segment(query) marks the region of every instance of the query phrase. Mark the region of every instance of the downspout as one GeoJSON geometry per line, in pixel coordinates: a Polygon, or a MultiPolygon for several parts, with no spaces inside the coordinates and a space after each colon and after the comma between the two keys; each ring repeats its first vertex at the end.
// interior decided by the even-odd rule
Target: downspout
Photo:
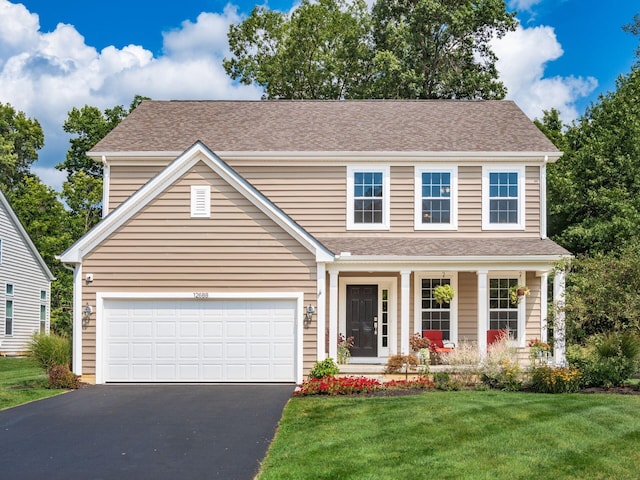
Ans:
{"type": "Polygon", "coordinates": [[[73,282],[74,286],[73,293],[72,322],[72,371],[78,375],[82,375],[82,284],[81,280],[82,276],[82,263],[70,265],[63,262],[65,268],[73,272],[73,282]]]}
{"type": "Polygon", "coordinates": [[[101,159],[103,166],[103,184],[102,207],[102,216],[103,218],[107,216],[109,212],[109,199],[110,177],[110,168],[107,162],[106,156],[104,154],[101,159]]]}

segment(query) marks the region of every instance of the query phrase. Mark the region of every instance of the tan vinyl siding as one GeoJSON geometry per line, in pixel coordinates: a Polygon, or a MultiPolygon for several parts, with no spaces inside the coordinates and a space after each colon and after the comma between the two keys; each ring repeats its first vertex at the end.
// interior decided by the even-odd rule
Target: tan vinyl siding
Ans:
{"type": "Polygon", "coordinates": [[[478,319],[477,302],[477,274],[474,272],[460,272],[458,276],[458,290],[457,294],[458,298],[458,341],[476,342],[478,337],[477,332],[478,319]]]}
{"type": "MultiPolygon", "coordinates": [[[[97,292],[117,291],[122,292],[304,292],[304,305],[316,304],[316,265],[314,255],[304,248],[263,213],[204,164],[200,163],[116,232],[85,259],[82,272],[94,274],[94,282],[83,288],[83,304],[95,305],[97,292]],[[190,218],[190,186],[211,184],[211,219],[190,218]]],[[[95,373],[95,320],[83,333],[83,373],[89,375],[95,373]]],[[[316,321],[304,330],[303,353],[305,374],[316,360],[316,321]]]]}
{"type": "Polygon", "coordinates": [[[527,233],[533,233],[538,235],[540,231],[540,166],[527,166],[525,173],[525,186],[526,194],[525,198],[526,206],[525,204],[526,215],[525,219],[526,223],[525,227],[527,233]]]}
{"type": "Polygon", "coordinates": [[[461,166],[458,170],[458,232],[463,233],[476,233],[482,230],[482,166],[461,166]]]}
{"type": "Polygon", "coordinates": [[[346,226],[346,166],[314,166],[294,167],[265,165],[258,167],[233,166],[237,172],[252,184],[271,201],[312,234],[332,234],[345,232],[346,226]]]}
{"type": "Polygon", "coordinates": [[[109,167],[109,212],[116,208],[127,199],[164,168],[162,165],[137,166],[124,166],[118,165],[109,167]]]}
{"type": "MultiPolygon", "coordinates": [[[[427,237],[450,236],[492,236],[504,234],[496,231],[482,232],[482,166],[459,166],[458,171],[458,231],[414,231],[414,206],[415,202],[414,167],[409,165],[391,166],[390,171],[391,182],[390,217],[391,226],[389,231],[346,231],[346,188],[347,166],[331,165],[325,166],[232,165],[239,173],[305,229],[319,238],[336,234],[360,237],[364,235],[381,236],[388,234],[403,234],[427,237]]],[[[520,236],[539,236],[540,223],[539,166],[528,166],[526,170],[526,231],[511,233],[520,236]]]]}

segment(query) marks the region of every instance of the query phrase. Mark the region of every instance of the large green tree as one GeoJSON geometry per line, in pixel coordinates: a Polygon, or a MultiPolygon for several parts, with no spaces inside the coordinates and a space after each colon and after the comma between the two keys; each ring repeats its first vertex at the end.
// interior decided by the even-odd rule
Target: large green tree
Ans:
{"type": "Polygon", "coordinates": [[[232,56],[224,61],[224,67],[232,78],[246,84],[255,84],[263,88],[265,98],[313,99],[370,98],[440,98],[491,99],[504,97],[506,87],[499,81],[495,64],[496,58],[490,47],[490,40],[515,28],[514,14],[507,12],[504,0],[378,0],[370,14],[363,0],[304,0],[290,15],[263,7],[256,7],[248,18],[239,24],[230,26],[228,37],[232,56]]]}
{"type": "Polygon", "coordinates": [[[44,146],[44,134],[39,122],[26,116],[24,112],[15,110],[11,105],[0,103],[0,188],[5,193],[19,184],[30,171],[30,166],[38,157],[38,150],[44,146]]]}
{"type": "Polygon", "coordinates": [[[549,167],[548,189],[549,205],[549,233],[554,239],[574,253],[599,252],[614,252],[640,237],[640,70],[634,67],[629,74],[619,77],[615,91],[600,96],[597,102],[588,108],[583,116],[566,130],[561,145],[565,153],[557,163],[549,167]]]}
{"type": "Polygon", "coordinates": [[[380,70],[376,72],[378,80],[377,96],[389,98],[417,98],[430,99],[445,98],[468,99],[502,99],[506,93],[506,88],[499,79],[495,65],[497,58],[490,46],[491,39],[502,37],[516,26],[515,13],[508,13],[504,0],[377,0],[373,7],[373,36],[380,70]],[[385,62],[379,61],[384,56],[385,62]]]}
{"type": "Polygon", "coordinates": [[[63,126],[65,131],[74,135],[70,140],[70,147],[66,155],[65,161],[57,165],[56,169],[67,171],[67,179],[63,184],[62,197],[70,213],[69,217],[74,238],[79,238],[102,218],[102,184],[103,166],[85,154],[114,128],[146,98],[136,94],[128,110],[120,105],[101,111],[97,107],[85,105],[81,108],[74,108],[68,113],[68,117],[63,126]]]}
{"type": "Polygon", "coordinates": [[[325,99],[356,98],[363,96],[362,90],[370,79],[372,54],[370,34],[370,17],[365,3],[361,0],[350,2],[343,0],[320,0],[316,2],[303,0],[300,6],[289,15],[260,6],[254,8],[249,17],[238,25],[231,25],[228,35],[232,57],[224,60],[224,67],[229,75],[245,84],[257,84],[263,88],[265,97],[275,98],[302,99],[306,98],[325,99]]]}

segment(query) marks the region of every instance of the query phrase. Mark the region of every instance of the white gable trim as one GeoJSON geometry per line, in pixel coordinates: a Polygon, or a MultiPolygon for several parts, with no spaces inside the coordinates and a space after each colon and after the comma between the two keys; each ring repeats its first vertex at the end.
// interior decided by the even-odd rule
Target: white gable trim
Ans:
{"type": "Polygon", "coordinates": [[[197,142],[184,152],[155,177],[112,212],[59,257],[62,262],[74,264],[81,263],[83,257],[89,253],[182,176],[190,170],[197,162],[202,161],[271,219],[311,252],[316,255],[317,261],[330,262],[334,259],[333,255],[321,244],[239,175],[201,142],[197,142]]]}
{"type": "Polygon", "coordinates": [[[28,248],[30,249],[35,259],[38,263],[47,277],[51,281],[56,279],[49,269],[38,250],[35,246],[13,210],[4,195],[0,191],[0,200],[9,217],[10,221],[14,224],[18,233],[23,239],[28,248]]]}

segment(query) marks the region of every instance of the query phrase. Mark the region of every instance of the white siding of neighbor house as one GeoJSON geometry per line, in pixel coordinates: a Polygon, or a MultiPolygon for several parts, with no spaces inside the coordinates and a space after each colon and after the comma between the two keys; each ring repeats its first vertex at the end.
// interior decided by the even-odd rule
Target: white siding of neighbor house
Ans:
{"type": "Polygon", "coordinates": [[[0,265],[0,354],[19,354],[27,351],[32,334],[40,330],[40,307],[44,302],[47,310],[46,319],[48,332],[49,322],[50,281],[34,254],[10,216],[3,203],[0,201],[0,238],[2,245],[0,265]],[[8,298],[13,299],[13,335],[7,336],[5,332],[6,299],[6,284],[13,284],[13,296],[8,298]],[[41,291],[46,291],[46,301],[41,303],[41,291]]]}

